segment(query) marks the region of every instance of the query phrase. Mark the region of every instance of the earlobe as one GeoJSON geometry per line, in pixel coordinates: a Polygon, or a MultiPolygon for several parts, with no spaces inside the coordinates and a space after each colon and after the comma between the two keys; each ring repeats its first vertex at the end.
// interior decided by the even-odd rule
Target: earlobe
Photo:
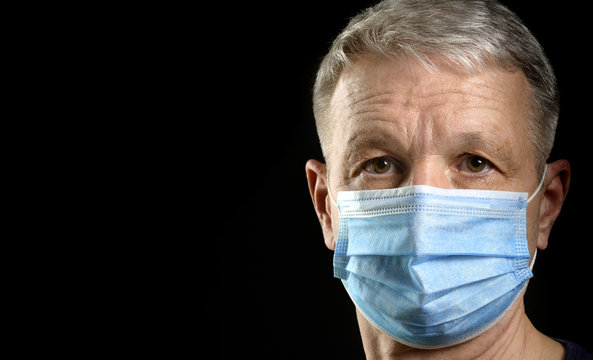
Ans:
{"type": "Polygon", "coordinates": [[[331,204],[328,197],[327,172],[326,165],[316,160],[309,160],[306,164],[306,173],[308,185],[314,208],[322,229],[326,246],[331,250],[335,250],[335,245],[331,214],[331,204]]]}
{"type": "Polygon", "coordinates": [[[539,233],[537,247],[540,250],[544,250],[548,244],[548,238],[550,234],[552,226],[560,213],[564,201],[568,192],[570,180],[570,163],[566,160],[558,160],[548,165],[543,191],[543,198],[540,204],[540,212],[539,233]]]}

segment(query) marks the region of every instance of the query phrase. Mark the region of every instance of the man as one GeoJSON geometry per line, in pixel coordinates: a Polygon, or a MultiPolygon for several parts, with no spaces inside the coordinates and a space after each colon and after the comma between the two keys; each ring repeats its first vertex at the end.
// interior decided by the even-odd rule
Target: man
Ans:
{"type": "Polygon", "coordinates": [[[334,42],[319,69],[314,90],[314,114],[325,163],[310,159],[305,166],[310,192],[328,249],[334,250],[334,268],[356,306],[364,349],[368,359],[565,359],[586,356],[582,347],[547,337],[535,329],[527,317],[522,300],[537,250],[545,250],[552,225],[560,212],[569,187],[570,167],[566,159],[545,163],[551,151],[558,115],[558,94],[553,71],[536,39],[512,12],[494,1],[386,1],[355,16],[334,42]]]}

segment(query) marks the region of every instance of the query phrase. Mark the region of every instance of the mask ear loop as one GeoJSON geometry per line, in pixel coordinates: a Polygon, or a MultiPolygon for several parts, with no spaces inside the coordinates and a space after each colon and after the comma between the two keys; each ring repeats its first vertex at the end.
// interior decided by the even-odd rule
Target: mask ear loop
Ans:
{"type": "MultiPolygon", "coordinates": [[[[543,185],[547,169],[547,165],[546,165],[542,176],[537,188],[535,192],[528,198],[527,203],[529,203],[535,196],[540,190],[543,185]]],[[[536,246],[533,257],[531,261],[530,267],[530,271],[532,271],[534,266],[537,254],[537,246],[536,246]]]]}
{"type": "Polygon", "coordinates": [[[531,261],[531,263],[529,267],[530,267],[530,271],[532,271],[534,266],[537,254],[537,248],[536,246],[535,251],[533,257],[531,261]]]}
{"type": "Polygon", "coordinates": [[[337,203],[332,196],[331,191],[329,180],[329,171],[327,171],[326,176],[327,174],[326,182],[327,184],[328,194],[331,201],[334,205],[338,206],[337,203]]]}
{"type": "Polygon", "coordinates": [[[334,205],[338,206],[338,204],[335,199],[334,201],[333,195],[332,197],[331,194],[331,189],[329,187],[329,180],[327,183],[327,194],[329,195],[329,199],[334,203],[334,205]]]}
{"type": "Polygon", "coordinates": [[[536,195],[540,190],[543,185],[547,169],[547,164],[544,169],[544,171],[540,181],[534,193],[527,199],[527,203],[529,203],[536,195]]]}

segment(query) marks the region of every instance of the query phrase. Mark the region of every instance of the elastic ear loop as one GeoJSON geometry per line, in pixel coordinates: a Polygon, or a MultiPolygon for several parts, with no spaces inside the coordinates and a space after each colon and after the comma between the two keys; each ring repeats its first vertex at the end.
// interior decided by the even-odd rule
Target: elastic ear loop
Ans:
{"type": "Polygon", "coordinates": [[[535,250],[531,263],[529,267],[530,267],[530,271],[532,271],[534,266],[537,254],[537,248],[536,246],[535,250]]]}
{"type": "MultiPolygon", "coordinates": [[[[547,164],[544,169],[544,171],[537,188],[533,194],[528,198],[527,203],[529,203],[535,196],[540,190],[543,185],[547,169],[547,164]]],[[[532,271],[534,266],[537,254],[537,246],[536,246],[532,260],[530,266],[530,271],[532,271]]]]}
{"type": "Polygon", "coordinates": [[[328,194],[332,203],[337,206],[338,206],[337,203],[332,196],[331,191],[329,180],[330,176],[329,175],[329,169],[326,174],[327,177],[326,180],[328,192],[328,194]]]}
{"type": "MultiPolygon", "coordinates": [[[[544,168],[544,172],[540,181],[538,186],[537,184],[537,188],[533,194],[532,193],[528,200],[527,198],[527,203],[529,203],[541,189],[544,184],[544,180],[546,177],[546,171],[548,171],[548,166],[547,164],[544,168]]],[[[537,256],[537,246],[535,247],[535,251],[533,254],[533,259],[531,259],[531,263],[529,266],[529,270],[533,272],[533,265],[535,265],[535,259],[537,256]]]]}
{"type": "Polygon", "coordinates": [[[544,169],[544,171],[539,183],[534,193],[527,199],[527,203],[529,203],[536,195],[540,190],[543,185],[547,169],[547,164],[544,169]]]}
{"type": "Polygon", "coordinates": [[[333,204],[337,206],[337,203],[332,196],[330,187],[329,186],[329,181],[327,182],[328,186],[328,194],[330,199],[333,204]]]}

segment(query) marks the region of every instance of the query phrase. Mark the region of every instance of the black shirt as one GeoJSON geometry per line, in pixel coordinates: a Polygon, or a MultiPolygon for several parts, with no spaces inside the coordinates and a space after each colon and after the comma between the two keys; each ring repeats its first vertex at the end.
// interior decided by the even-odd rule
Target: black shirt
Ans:
{"type": "Polygon", "coordinates": [[[573,343],[569,341],[558,339],[553,339],[564,345],[566,350],[566,355],[565,360],[593,360],[593,354],[589,353],[585,348],[577,344],[573,343]]]}

